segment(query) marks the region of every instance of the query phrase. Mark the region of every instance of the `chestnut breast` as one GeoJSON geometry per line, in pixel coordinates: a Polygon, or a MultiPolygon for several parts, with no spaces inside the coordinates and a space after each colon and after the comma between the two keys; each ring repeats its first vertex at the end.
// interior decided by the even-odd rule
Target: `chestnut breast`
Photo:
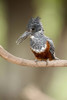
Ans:
{"type": "Polygon", "coordinates": [[[32,51],[37,59],[48,60],[46,59],[52,60],[52,56],[50,52],[50,45],[48,41],[46,41],[46,47],[42,52],[38,52],[38,54],[36,51],[32,50],[32,51]]]}

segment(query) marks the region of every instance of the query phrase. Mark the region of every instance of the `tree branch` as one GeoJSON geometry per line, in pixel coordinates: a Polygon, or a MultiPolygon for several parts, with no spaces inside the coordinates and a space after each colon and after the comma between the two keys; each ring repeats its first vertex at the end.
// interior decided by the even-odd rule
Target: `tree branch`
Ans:
{"type": "Polygon", "coordinates": [[[33,60],[28,60],[21,58],[15,56],[6,51],[1,45],[0,48],[0,56],[4,58],[5,59],[10,62],[18,65],[25,66],[38,67],[66,67],[67,65],[67,60],[56,60],[48,61],[48,65],[45,61],[40,61],[36,62],[33,60]]]}

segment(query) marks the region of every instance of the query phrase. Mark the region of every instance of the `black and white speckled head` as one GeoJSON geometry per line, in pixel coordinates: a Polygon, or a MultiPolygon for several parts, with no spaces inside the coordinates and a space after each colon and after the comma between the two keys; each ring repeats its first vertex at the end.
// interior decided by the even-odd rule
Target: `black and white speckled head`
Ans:
{"type": "Polygon", "coordinates": [[[24,33],[24,34],[21,35],[16,42],[18,44],[19,44],[25,40],[29,35],[31,36],[35,34],[35,33],[38,34],[38,32],[42,33],[39,31],[43,31],[43,27],[40,21],[40,18],[38,17],[36,18],[31,18],[29,22],[28,23],[26,30],[24,33]]]}
{"type": "Polygon", "coordinates": [[[40,18],[38,17],[36,18],[31,18],[27,26],[27,31],[30,31],[31,29],[32,33],[32,34],[41,30],[43,30],[43,27],[41,21],[40,23],[40,18]]]}

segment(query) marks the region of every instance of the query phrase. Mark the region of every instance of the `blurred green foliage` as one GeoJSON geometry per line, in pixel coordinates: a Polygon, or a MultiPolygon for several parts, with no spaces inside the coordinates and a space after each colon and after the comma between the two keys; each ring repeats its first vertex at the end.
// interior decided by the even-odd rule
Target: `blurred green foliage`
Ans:
{"type": "Polygon", "coordinates": [[[6,6],[4,0],[0,0],[0,44],[4,45],[6,48],[7,42],[7,33],[8,25],[7,27],[8,22],[7,24],[7,20],[6,16],[7,18],[6,14],[7,16],[6,6]]]}
{"type": "MultiPolygon", "coordinates": [[[[60,40],[61,35],[61,31],[63,27],[63,21],[64,21],[62,13],[63,11],[63,0],[38,0],[36,1],[37,0],[33,1],[35,3],[33,3],[36,10],[36,12],[34,16],[37,17],[35,16],[40,16],[45,30],[45,34],[49,37],[52,38],[53,42],[54,40],[55,47],[58,43],[59,38],[60,40]]],[[[57,100],[67,100],[67,68],[55,68],[53,75],[51,78],[51,82],[49,82],[46,91],[45,89],[45,85],[44,87],[44,91],[49,95],[53,97],[57,100]]],[[[61,53],[61,50],[60,51],[61,53]]]]}
{"type": "Polygon", "coordinates": [[[43,24],[45,30],[45,34],[49,37],[53,39],[56,44],[58,40],[59,35],[60,36],[62,25],[63,19],[62,21],[62,16],[61,12],[62,8],[62,0],[36,0],[38,1],[34,0],[36,1],[33,3],[36,9],[36,13],[35,16],[40,16],[42,19],[41,20],[43,24]]]}
{"type": "Polygon", "coordinates": [[[53,76],[50,83],[49,84],[47,91],[48,94],[53,97],[57,99],[55,100],[67,100],[67,68],[56,68],[54,72],[53,76]]]}
{"type": "MultiPolygon", "coordinates": [[[[38,17],[40,17],[43,24],[44,30],[45,30],[45,34],[53,40],[56,47],[61,55],[62,57],[62,54],[64,58],[64,55],[67,56],[66,54],[67,50],[66,51],[63,49],[66,49],[67,47],[66,42],[67,44],[67,37],[64,38],[64,33],[62,33],[63,23],[64,23],[63,12],[62,14],[64,8],[63,7],[63,0],[34,0],[28,1],[16,0],[17,1],[6,0],[6,3],[5,0],[0,0],[0,44],[7,48],[8,45],[9,52],[13,53],[14,55],[18,55],[18,56],[27,58],[28,56],[28,59],[33,59],[33,55],[29,49],[30,48],[28,44],[29,41],[28,40],[23,43],[22,45],[18,46],[17,46],[15,42],[17,38],[19,33],[24,30],[25,24],[26,24],[28,19],[33,16],[34,17],[40,16],[38,17]],[[59,45],[59,43],[58,40],[62,37],[64,41],[63,44],[63,46],[59,45]],[[9,19],[9,27],[8,24],[8,17],[9,19]],[[65,46],[66,48],[62,47],[65,46]],[[58,44],[59,46],[57,47],[58,44]],[[9,13],[8,11],[9,9],[9,13]],[[9,34],[8,32],[9,30],[9,34]],[[63,54],[62,52],[63,51],[63,54]]],[[[53,97],[57,100],[67,100],[67,68],[35,68],[17,67],[17,65],[11,64],[4,60],[0,60],[0,75],[1,77],[0,82],[1,82],[0,86],[2,91],[1,90],[1,94],[3,91],[4,94],[2,94],[4,96],[5,94],[6,93],[7,98],[9,93],[10,94],[9,97],[15,96],[16,97],[20,93],[21,89],[23,89],[25,85],[31,83],[35,83],[42,88],[44,92],[53,97]],[[7,89],[7,93],[6,91],[7,89]]],[[[61,44],[62,40],[62,38],[60,42],[61,44]]]]}

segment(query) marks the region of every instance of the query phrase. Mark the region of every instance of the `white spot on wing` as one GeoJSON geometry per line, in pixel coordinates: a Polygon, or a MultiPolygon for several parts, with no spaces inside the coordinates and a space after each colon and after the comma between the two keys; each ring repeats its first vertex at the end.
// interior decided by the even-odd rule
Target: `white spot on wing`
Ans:
{"type": "Polygon", "coordinates": [[[29,38],[33,39],[36,37],[32,36],[29,38]]]}

